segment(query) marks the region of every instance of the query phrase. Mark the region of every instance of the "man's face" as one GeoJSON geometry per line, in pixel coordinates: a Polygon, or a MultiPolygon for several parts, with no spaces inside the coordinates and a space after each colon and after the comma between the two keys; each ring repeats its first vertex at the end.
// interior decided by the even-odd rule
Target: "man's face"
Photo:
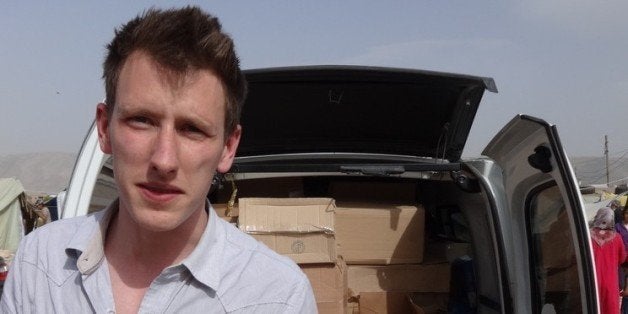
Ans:
{"type": "Polygon", "coordinates": [[[174,80],[147,54],[135,51],[127,59],[120,72],[117,88],[117,102],[110,117],[104,104],[99,104],[97,110],[97,122],[101,150],[113,156],[114,175],[120,192],[120,210],[127,212],[135,224],[140,228],[152,231],[166,231],[173,230],[188,221],[193,213],[204,209],[205,199],[216,171],[225,172],[231,167],[240,136],[240,127],[225,139],[225,95],[220,79],[207,69],[188,73],[180,80],[174,80]]]}

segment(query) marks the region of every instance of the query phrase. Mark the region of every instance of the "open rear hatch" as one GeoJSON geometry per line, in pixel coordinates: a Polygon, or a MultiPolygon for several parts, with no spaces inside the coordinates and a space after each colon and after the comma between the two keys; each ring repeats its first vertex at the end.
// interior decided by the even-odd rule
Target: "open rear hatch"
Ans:
{"type": "Polygon", "coordinates": [[[439,161],[457,162],[460,158],[481,99],[485,90],[496,92],[495,82],[490,78],[423,71],[385,68],[346,66],[313,66],[309,67],[274,68],[245,71],[249,85],[249,92],[242,114],[243,135],[238,152],[238,164],[259,160],[258,156],[265,156],[264,160],[276,159],[270,156],[286,158],[303,154],[333,159],[342,156],[364,156],[381,155],[428,158],[439,161]]]}

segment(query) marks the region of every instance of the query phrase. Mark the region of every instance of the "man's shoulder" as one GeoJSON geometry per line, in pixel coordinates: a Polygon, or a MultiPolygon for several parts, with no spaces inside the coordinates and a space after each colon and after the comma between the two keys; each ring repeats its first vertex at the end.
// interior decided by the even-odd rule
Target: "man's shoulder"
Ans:
{"type": "Polygon", "coordinates": [[[40,272],[45,273],[47,278],[59,284],[66,279],[72,274],[77,271],[67,259],[68,255],[66,250],[71,242],[76,238],[80,228],[85,228],[95,218],[90,215],[59,220],[47,224],[34,230],[22,239],[13,263],[19,263],[23,265],[22,267],[32,267],[40,272]]]}
{"type": "Polygon", "coordinates": [[[37,263],[56,260],[54,257],[65,256],[63,252],[67,249],[80,249],[79,243],[87,243],[94,230],[98,228],[98,222],[104,213],[101,212],[88,215],[58,220],[47,224],[34,230],[23,238],[19,247],[22,262],[37,263]]]}
{"type": "Polygon", "coordinates": [[[68,242],[77,232],[81,228],[85,228],[87,224],[93,223],[96,226],[98,213],[89,215],[57,220],[44,225],[34,230],[25,237],[23,241],[31,244],[41,242],[46,242],[51,244],[68,242]]]}
{"type": "Polygon", "coordinates": [[[223,276],[218,293],[220,298],[232,308],[240,308],[262,303],[274,303],[289,305],[294,302],[295,294],[311,290],[309,280],[294,261],[275,252],[251,236],[241,231],[228,223],[222,223],[225,233],[225,251],[223,267],[223,276]]]}

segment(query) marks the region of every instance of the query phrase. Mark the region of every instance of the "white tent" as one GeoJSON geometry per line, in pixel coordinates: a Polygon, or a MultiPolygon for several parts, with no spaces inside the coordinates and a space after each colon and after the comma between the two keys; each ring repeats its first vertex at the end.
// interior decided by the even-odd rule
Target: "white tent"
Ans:
{"type": "Polygon", "coordinates": [[[21,209],[20,196],[24,193],[24,189],[20,181],[12,178],[2,178],[0,181],[0,250],[7,250],[12,252],[16,252],[19,242],[24,234],[21,209]]]}

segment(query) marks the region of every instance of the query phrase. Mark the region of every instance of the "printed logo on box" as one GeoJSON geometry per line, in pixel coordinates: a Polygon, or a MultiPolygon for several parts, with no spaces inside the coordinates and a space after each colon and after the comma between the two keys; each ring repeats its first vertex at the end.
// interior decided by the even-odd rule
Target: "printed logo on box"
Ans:
{"type": "Polygon", "coordinates": [[[292,252],[298,254],[303,253],[305,249],[305,245],[302,240],[297,240],[292,243],[291,248],[292,252]]]}

